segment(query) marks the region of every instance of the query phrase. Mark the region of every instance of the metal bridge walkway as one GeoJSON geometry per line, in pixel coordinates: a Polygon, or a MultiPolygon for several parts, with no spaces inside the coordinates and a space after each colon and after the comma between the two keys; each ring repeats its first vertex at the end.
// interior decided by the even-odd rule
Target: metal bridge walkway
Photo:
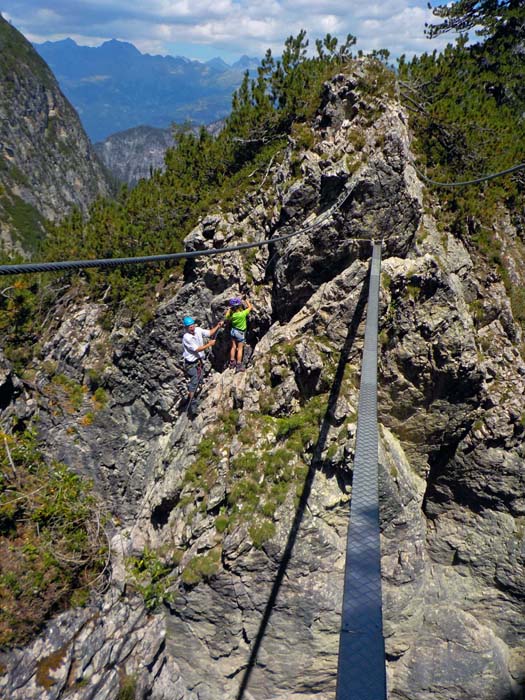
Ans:
{"type": "Polygon", "coordinates": [[[337,681],[336,700],[386,700],[385,648],[382,627],[381,567],[380,556],[378,491],[377,363],[378,321],[381,245],[373,244],[359,400],[356,445],[353,474],[350,521],[347,539],[347,547],[337,681]]]}

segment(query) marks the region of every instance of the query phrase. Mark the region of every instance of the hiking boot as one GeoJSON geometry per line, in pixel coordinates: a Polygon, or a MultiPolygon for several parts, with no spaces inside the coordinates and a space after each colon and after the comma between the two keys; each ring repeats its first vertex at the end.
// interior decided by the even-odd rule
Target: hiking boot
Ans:
{"type": "Polygon", "coordinates": [[[236,364],[235,360],[230,360],[228,367],[231,369],[232,369],[236,368],[236,364]]]}
{"type": "Polygon", "coordinates": [[[240,372],[244,372],[245,370],[245,369],[241,363],[237,363],[235,369],[236,373],[240,372]]]}
{"type": "Polygon", "coordinates": [[[179,414],[186,413],[187,410],[189,405],[189,401],[188,397],[184,396],[186,397],[181,398],[177,406],[177,410],[179,414]]]}

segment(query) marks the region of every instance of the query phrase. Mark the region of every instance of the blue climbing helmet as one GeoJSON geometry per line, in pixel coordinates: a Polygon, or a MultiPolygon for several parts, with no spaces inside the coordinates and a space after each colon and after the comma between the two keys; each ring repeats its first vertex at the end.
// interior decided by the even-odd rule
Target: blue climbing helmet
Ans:
{"type": "Polygon", "coordinates": [[[229,306],[232,307],[238,306],[242,305],[242,301],[240,298],[236,297],[229,299],[229,306]]]}
{"type": "Polygon", "coordinates": [[[188,327],[195,324],[196,323],[194,319],[190,316],[185,316],[183,319],[183,325],[186,327],[188,327]]]}

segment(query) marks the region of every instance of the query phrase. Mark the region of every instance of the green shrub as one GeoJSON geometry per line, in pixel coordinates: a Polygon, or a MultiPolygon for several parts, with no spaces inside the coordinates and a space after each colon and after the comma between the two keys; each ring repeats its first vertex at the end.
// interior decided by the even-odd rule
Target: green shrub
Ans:
{"type": "Polygon", "coordinates": [[[50,615],[72,604],[79,604],[86,600],[88,590],[101,578],[106,559],[106,543],[103,532],[104,514],[101,506],[92,493],[91,485],[69,470],[65,465],[55,462],[47,464],[39,450],[34,435],[27,431],[24,435],[13,436],[0,433],[0,645],[10,646],[26,643],[50,615]]]}
{"type": "Polygon", "coordinates": [[[513,315],[515,320],[519,323],[525,328],[525,289],[518,287],[512,287],[510,291],[510,296],[511,304],[513,315]]]}
{"type": "Polygon", "coordinates": [[[260,457],[258,453],[251,451],[239,453],[232,461],[231,464],[234,473],[238,474],[255,473],[258,469],[260,462],[260,457]]]}
{"type": "Polygon", "coordinates": [[[191,586],[196,584],[203,580],[205,581],[210,579],[216,575],[220,569],[222,550],[218,547],[209,551],[206,555],[193,557],[183,571],[181,577],[183,582],[187,585],[191,586]]]}
{"type": "Polygon", "coordinates": [[[353,128],[347,131],[347,138],[349,142],[357,152],[363,149],[366,143],[365,133],[362,129],[353,128]]]}
{"type": "Polygon", "coordinates": [[[222,533],[227,530],[230,523],[230,517],[226,514],[220,514],[215,521],[215,525],[217,532],[222,533]]]}
{"type": "Polygon", "coordinates": [[[260,490],[260,486],[253,478],[246,477],[234,483],[227,495],[228,504],[238,510],[249,511],[253,511],[259,503],[260,490]]]}
{"type": "Polygon", "coordinates": [[[93,397],[94,402],[96,406],[96,408],[100,410],[106,406],[109,398],[107,392],[103,388],[99,386],[94,392],[93,397]]]}
{"type": "Polygon", "coordinates": [[[278,505],[276,501],[271,500],[267,500],[263,503],[262,510],[263,515],[269,518],[273,518],[278,505]]]}
{"type": "Polygon", "coordinates": [[[276,525],[271,521],[265,520],[260,523],[252,525],[249,529],[249,533],[253,543],[256,548],[261,548],[263,544],[272,538],[276,532],[276,525]]]}
{"type": "Polygon", "coordinates": [[[122,675],[120,681],[120,685],[118,694],[116,700],[135,700],[137,687],[137,679],[135,675],[122,675]]]}
{"type": "Polygon", "coordinates": [[[168,562],[161,557],[161,553],[146,547],[141,555],[129,557],[126,562],[126,566],[131,582],[144,599],[145,606],[149,610],[154,610],[163,604],[173,602],[175,596],[169,589],[173,582],[170,576],[174,568],[181,560],[183,552],[174,549],[168,562]]]}
{"type": "Polygon", "coordinates": [[[62,374],[57,374],[52,377],[52,384],[55,388],[59,387],[64,391],[61,397],[62,401],[62,406],[65,411],[71,413],[79,411],[82,405],[87,388],[70,378],[62,374]]]}

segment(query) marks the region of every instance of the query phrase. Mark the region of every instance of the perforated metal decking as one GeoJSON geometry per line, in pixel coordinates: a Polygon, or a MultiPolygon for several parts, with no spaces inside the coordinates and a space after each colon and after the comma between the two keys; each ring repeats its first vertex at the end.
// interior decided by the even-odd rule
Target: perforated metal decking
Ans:
{"type": "Polygon", "coordinates": [[[378,316],[381,255],[381,244],[374,244],[370,272],[370,280],[359,401],[356,446],[353,475],[350,522],[348,533],[337,683],[336,700],[386,700],[386,679],[384,642],[382,630],[382,609],[378,493],[377,365],[378,316]]]}

